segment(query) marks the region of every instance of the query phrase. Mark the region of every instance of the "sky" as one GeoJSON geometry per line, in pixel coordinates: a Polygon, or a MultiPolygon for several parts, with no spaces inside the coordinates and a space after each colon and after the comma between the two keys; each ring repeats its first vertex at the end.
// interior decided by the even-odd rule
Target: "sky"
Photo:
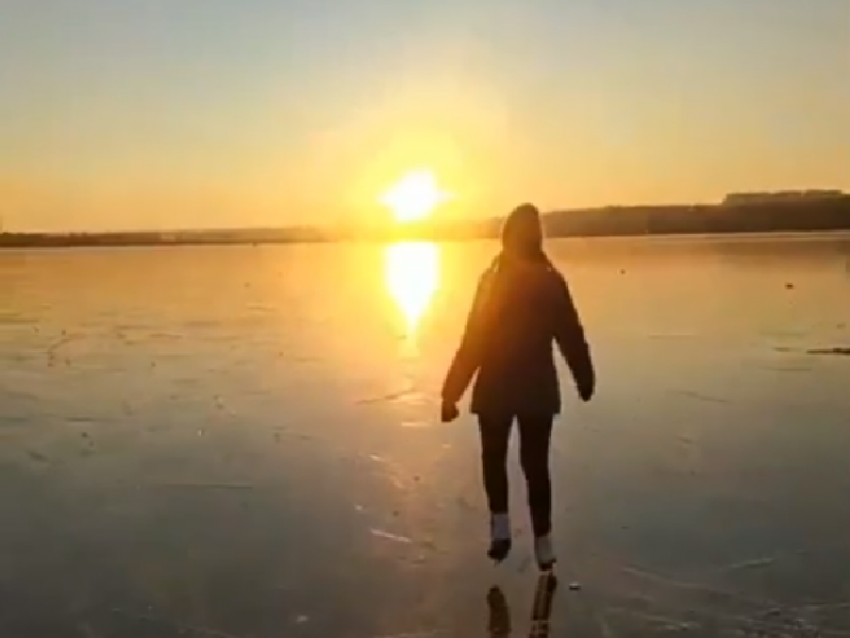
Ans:
{"type": "Polygon", "coordinates": [[[74,0],[0,0],[0,214],[7,230],[103,230],[373,223],[385,214],[376,203],[382,192],[409,169],[430,168],[454,199],[451,216],[499,215],[518,201],[532,201],[545,209],[617,204],[714,202],[733,191],[850,187],[850,0],[74,0]]]}

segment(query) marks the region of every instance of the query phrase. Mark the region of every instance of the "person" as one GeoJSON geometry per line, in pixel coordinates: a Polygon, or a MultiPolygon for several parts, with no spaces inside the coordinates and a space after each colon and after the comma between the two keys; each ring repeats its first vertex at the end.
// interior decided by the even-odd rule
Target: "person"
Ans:
{"type": "Polygon", "coordinates": [[[470,411],[478,417],[481,446],[483,478],[490,514],[490,544],[487,556],[499,563],[509,555],[512,543],[508,502],[507,451],[513,420],[519,422],[520,458],[527,485],[528,504],[534,536],[534,553],[540,570],[550,570],[556,560],[551,538],[551,487],[549,467],[550,441],[554,419],[561,409],[560,389],[553,353],[553,343],[557,345],[573,375],[579,397],[587,403],[594,395],[596,379],[588,342],[567,283],[548,258],[543,247],[543,232],[538,208],[526,203],[511,211],[502,228],[500,253],[480,278],[461,342],[452,360],[442,388],[441,420],[448,423],[459,416],[457,405],[475,376],[470,411]]]}

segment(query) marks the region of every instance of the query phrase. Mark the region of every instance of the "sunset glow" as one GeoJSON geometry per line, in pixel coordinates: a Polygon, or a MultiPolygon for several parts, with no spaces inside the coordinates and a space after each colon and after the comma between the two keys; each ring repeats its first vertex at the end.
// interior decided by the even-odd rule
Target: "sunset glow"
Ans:
{"type": "Polygon", "coordinates": [[[420,221],[430,216],[437,206],[449,199],[449,195],[441,190],[433,173],[428,170],[416,170],[406,174],[380,197],[380,202],[391,210],[396,221],[402,223],[420,221]]]}
{"type": "Polygon", "coordinates": [[[460,223],[502,213],[523,200],[551,210],[720,203],[728,193],[849,188],[850,110],[848,39],[850,1],[836,0],[535,2],[510,2],[496,10],[487,0],[427,3],[369,0],[353,3],[274,2],[156,2],[87,1],[82,12],[63,2],[61,16],[38,2],[0,1],[0,213],[6,232],[94,232],[185,229],[306,227],[360,229],[375,226],[410,234],[434,218],[460,223]],[[513,38],[517,32],[534,35],[530,43],[513,38]]]}

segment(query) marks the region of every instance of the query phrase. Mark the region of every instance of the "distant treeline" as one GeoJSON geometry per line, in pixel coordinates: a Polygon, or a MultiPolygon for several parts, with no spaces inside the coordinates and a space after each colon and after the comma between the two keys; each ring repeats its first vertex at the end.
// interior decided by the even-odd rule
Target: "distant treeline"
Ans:
{"type": "MultiPolygon", "coordinates": [[[[583,210],[555,211],[544,215],[547,235],[551,237],[586,237],[658,235],[787,232],[806,232],[850,230],[850,195],[840,195],[794,199],[782,197],[760,199],[730,196],[722,205],[645,206],[611,207],[583,210]]],[[[460,239],[498,236],[502,219],[489,219],[476,224],[424,225],[385,231],[385,238],[415,237],[433,239],[460,239]]]]}
{"type": "MultiPolygon", "coordinates": [[[[550,237],[579,237],[766,232],[805,232],[850,230],[850,195],[831,193],[827,196],[775,197],[730,196],[720,205],[680,206],[637,206],[549,212],[545,216],[546,231],[550,237]]],[[[428,222],[385,229],[380,231],[351,231],[344,233],[308,228],[259,229],[157,232],[54,234],[0,233],[0,247],[113,247],[126,246],[283,243],[353,240],[397,240],[404,239],[461,240],[498,236],[502,219],[492,218],[481,221],[444,223],[428,222]]]]}
{"type": "Polygon", "coordinates": [[[809,200],[781,200],[726,203],[722,205],[608,208],[597,210],[550,213],[547,217],[547,230],[552,235],[608,236],[650,234],[691,234],[769,232],[790,232],[850,230],[850,196],[841,196],[809,200]]]}
{"type": "Polygon", "coordinates": [[[27,248],[124,247],[245,244],[260,243],[307,243],[331,240],[326,234],[317,229],[284,228],[280,229],[241,229],[172,231],[81,233],[54,234],[42,233],[0,233],[0,248],[27,248]]]}

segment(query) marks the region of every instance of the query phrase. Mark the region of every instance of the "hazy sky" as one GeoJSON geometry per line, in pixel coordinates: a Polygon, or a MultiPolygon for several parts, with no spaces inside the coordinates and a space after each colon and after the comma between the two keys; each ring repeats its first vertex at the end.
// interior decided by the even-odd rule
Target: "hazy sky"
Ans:
{"type": "Polygon", "coordinates": [[[457,194],[456,214],[498,213],[517,200],[534,200],[544,207],[573,207],[611,203],[715,201],[728,191],[818,187],[850,188],[850,0],[0,0],[0,213],[9,229],[80,229],[265,225],[379,219],[375,201],[383,189],[408,168],[432,167],[445,188],[457,194]]]}

